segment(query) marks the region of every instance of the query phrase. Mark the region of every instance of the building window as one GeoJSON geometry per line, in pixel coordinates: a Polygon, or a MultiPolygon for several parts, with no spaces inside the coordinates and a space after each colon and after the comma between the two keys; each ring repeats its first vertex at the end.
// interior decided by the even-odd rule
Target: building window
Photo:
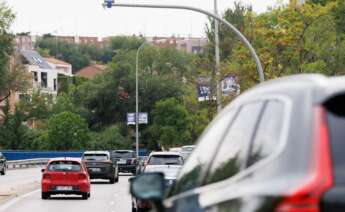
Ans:
{"type": "Polygon", "coordinates": [[[58,90],[57,89],[57,79],[54,79],[54,91],[58,90]]]}
{"type": "Polygon", "coordinates": [[[38,76],[37,71],[36,73],[34,70],[33,75],[34,82],[38,82],[38,76]]]}
{"type": "Polygon", "coordinates": [[[41,75],[41,87],[46,88],[47,88],[47,73],[42,72],[41,75]]]}

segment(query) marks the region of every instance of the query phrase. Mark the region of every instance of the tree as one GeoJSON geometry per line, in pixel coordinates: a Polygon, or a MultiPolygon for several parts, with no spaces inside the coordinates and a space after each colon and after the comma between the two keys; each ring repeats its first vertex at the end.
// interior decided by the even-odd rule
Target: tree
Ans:
{"type": "Polygon", "coordinates": [[[169,98],[160,101],[156,103],[155,108],[152,113],[153,124],[149,127],[148,132],[152,134],[151,138],[163,145],[166,148],[174,146],[179,146],[181,145],[195,143],[191,138],[190,128],[191,130],[191,118],[186,108],[177,99],[173,98],[169,98]]]}
{"type": "Polygon", "coordinates": [[[49,143],[50,149],[55,150],[65,151],[70,150],[80,150],[84,148],[88,145],[89,139],[89,132],[88,127],[86,122],[83,118],[76,114],[69,112],[63,112],[52,116],[49,120],[48,125],[48,129],[49,143]]]}
{"type": "Polygon", "coordinates": [[[0,77],[0,102],[6,99],[7,98],[3,98],[3,96],[9,96],[8,91],[9,67],[9,63],[10,55],[12,54],[13,50],[13,37],[14,36],[9,33],[10,24],[11,25],[15,17],[11,10],[4,3],[0,3],[0,77]]]}
{"type": "Polygon", "coordinates": [[[114,125],[107,128],[100,132],[97,132],[93,133],[92,132],[90,149],[99,150],[107,150],[122,149],[126,149],[131,148],[131,144],[132,144],[129,140],[121,135],[120,130],[118,126],[114,125]]]}
{"type": "Polygon", "coordinates": [[[85,54],[82,52],[77,44],[71,44],[65,41],[60,40],[57,38],[51,35],[47,35],[37,41],[36,46],[36,47],[40,49],[40,52],[43,52],[44,54],[48,54],[71,64],[73,69],[74,73],[84,67],[89,65],[90,63],[90,59],[89,55],[85,54]]]}
{"type": "Polygon", "coordinates": [[[23,124],[24,119],[25,115],[21,112],[17,110],[14,114],[10,114],[7,107],[7,109],[5,109],[5,118],[4,122],[0,127],[0,147],[1,147],[5,149],[16,150],[20,149],[26,141],[27,139],[27,133],[29,129],[23,124]]]}

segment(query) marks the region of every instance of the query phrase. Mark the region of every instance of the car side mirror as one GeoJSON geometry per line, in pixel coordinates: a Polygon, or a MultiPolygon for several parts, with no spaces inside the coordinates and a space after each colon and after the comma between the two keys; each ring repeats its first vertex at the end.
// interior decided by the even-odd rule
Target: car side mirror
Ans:
{"type": "Polygon", "coordinates": [[[41,169],[42,174],[45,170],[46,169],[41,169]]]}
{"type": "Polygon", "coordinates": [[[144,173],[133,178],[130,178],[130,193],[136,198],[142,200],[147,200],[152,201],[152,202],[161,204],[164,196],[165,191],[165,187],[164,174],[160,173],[156,173],[152,172],[153,173],[144,173]]]}

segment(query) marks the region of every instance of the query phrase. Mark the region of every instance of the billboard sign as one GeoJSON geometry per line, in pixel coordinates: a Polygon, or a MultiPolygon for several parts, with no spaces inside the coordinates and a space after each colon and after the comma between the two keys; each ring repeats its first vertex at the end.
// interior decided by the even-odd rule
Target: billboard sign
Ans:
{"type": "MultiPolygon", "coordinates": [[[[148,113],[146,112],[141,112],[143,113],[139,113],[139,118],[138,116],[139,122],[139,124],[148,124],[148,113]]],[[[135,113],[127,113],[127,125],[134,125],[136,124],[136,120],[135,113]]]]}

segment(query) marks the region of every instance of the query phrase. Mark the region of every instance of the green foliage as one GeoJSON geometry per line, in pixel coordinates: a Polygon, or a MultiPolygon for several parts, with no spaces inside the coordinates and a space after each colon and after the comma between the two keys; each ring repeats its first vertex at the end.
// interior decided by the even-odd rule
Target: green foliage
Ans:
{"type": "Polygon", "coordinates": [[[26,114],[26,118],[29,119],[38,120],[45,119],[49,118],[49,117],[51,113],[51,109],[53,102],[52,96],[45,94],[41,93],[38,89],[38,91],[33,92],[31,96],[27,95],[23,98],[21,100],[18,106],[19,110],[24,112],[26,114]]]}
{"type": "Polygon", "coordinates": [[[82,52],[79,47],[75,44],[71,44],[67,42],[56,39],[58,38],[48,36],[44,36],[43,38],[37,41],[36,46],[36,47],[40,49],[40,52],[47,53],[51,56],[53,56],[57,58],[72,64],[73,72],[75,72],[86,66],[90,64],[90,56],[82,52]]]}
{"type": "Polygon", "coordinates": [[[191,119],[190,115],[184,105],[180,103],[177,99],[173,98],[169,98],[157,102],[155,108],[152,113],[153,124],[149,127],[149,131],[152,135],[152,139],[161,144],[166,148],[178,145],[187,144],[195,142],[191,140],[191,135],[190,130],[192,126],[191,119]]]}
{"type": "Polygon", "coordinates": [[[49,119],[48,126],[48,130],[49,148],[53,150],[59,150],[63,151],[70,150],[79,150],[84,148],[88,145],[89,139],[89,132],[88,127],[86,122],[83,118],[76,114],[69,112],[64,112],[54,115],[49,119]]]}
{"type": "Polygon", "coordinates": [[[4,148],[5,149],[16,150],[21,148],[28,138],[27,137],[28,129],[23,123],[25,115],[19,111],[17,111],[13,114],[7,113],[9,112],[5,110],[5,118],[4,122],[0,127],[0,147],[4,148]]]}
{"type": "Polygon", "coordinates": [[[120,130],[118,126],[114,125],[107,128],[100,132],[97,132],[91,133],[91,143],[89,148],[95,150],[105,150],[124,149],[129,149],[133,146],[131,146],[131,142],[126,138],[121,135],[120,130]]]}
{"type": "MultiPolygon", "coordinates": [[[[14,36],[9,33],[10,24],[11,25],[14,19],[14,15],[10,9],[10,8],[5,5],[4,3],[0,2],[0,77],[0,98],[4,95],[7,95],[8,90],[9,64],[9,58],[13,51],[13,37],[14,36]]],[[[2,101],[2,99],[1,98],[0,101],[2,101]]]]}

